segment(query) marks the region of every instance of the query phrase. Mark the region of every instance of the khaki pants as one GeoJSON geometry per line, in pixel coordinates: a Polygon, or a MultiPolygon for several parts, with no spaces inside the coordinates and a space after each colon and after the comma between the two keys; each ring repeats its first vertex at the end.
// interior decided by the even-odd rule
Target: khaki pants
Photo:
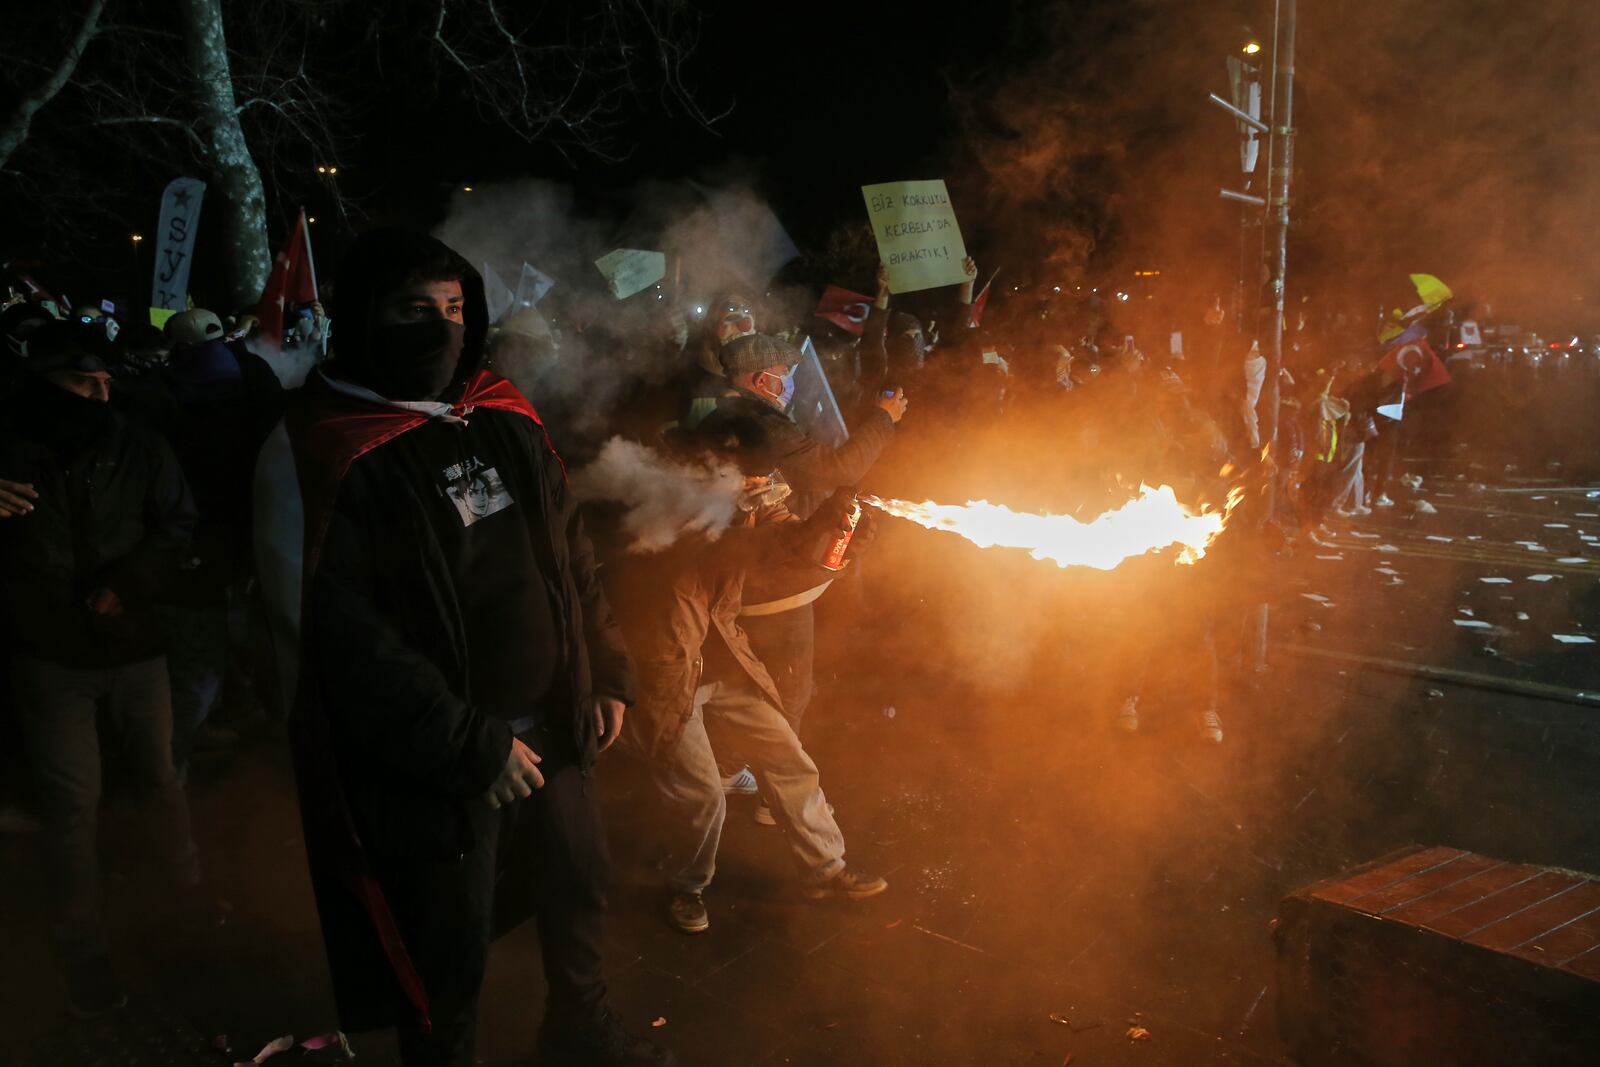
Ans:
{"type": "Polygon", "coordinates": [[[817,769],[782,713],[751,687],[717,681],[701,685],[696,692],[694,712],[674,750],[652,764],[652,776],[668,810],[669,885],[678,892],[700,892],[711,883],[727,808],[711,739],[712,734],[727,738],[754,770],[765,798],[807,882],[824,882],[844,868],[844,839],[823,795],[817,769]]]}

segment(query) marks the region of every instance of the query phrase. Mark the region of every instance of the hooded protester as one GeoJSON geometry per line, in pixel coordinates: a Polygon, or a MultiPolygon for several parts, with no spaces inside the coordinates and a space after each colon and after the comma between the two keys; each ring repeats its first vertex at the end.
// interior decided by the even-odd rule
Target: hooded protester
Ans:
{"type": "Polygon", "coordinates": [[[612,1010],[600,962],[608,862],[591,773],[598,754],[615,740],[634,690],[633,670],[596,575],[593,553],[563,470],[531,405],[509,382],[481,368],[488,316],[480,276],[461,257],[431,237],[386,229],[358,237],[339,271],[333,361],[315,371],[264,448],[257,474],[257,549],[287,693],[296,694],[290,722],[308,855],[342,1025],[350,1031],[395,1025],[407,1066],[472,1064],[478,999],[491,940],[533,914],[538,922],[549,995],[539,1041],[542,1062],[602,1065],[671,1064],[670,1053],[628,1035],[612,1010]]]}
{"type": "Polygon", "coordinates": [[[106,718],[119,736],[117,762],[146,792],[161,821],[161,857],[180,889],[193,890],[199,877],[186,800],[173,762],[167,662],[151,610],[170,582],[191,536],[195,516],[178,462],[160,438],[122,417],[109,405],[110,359],[104,328],[74,321],[43,324],[28,337],[25,376],[0,421],[0,622],[17,719],[38,788],[46,851],[55,883],[55,933],[64,964],[64,983],[73,1011],[86,1018],[125,1004],[126,994],[116,979],[102,925],[96,827],[102,785],[99,719],[106,718]]]}

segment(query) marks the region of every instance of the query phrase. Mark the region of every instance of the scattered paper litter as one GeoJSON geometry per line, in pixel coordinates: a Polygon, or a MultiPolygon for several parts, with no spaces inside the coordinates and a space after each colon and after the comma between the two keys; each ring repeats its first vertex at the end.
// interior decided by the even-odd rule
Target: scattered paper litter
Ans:
{"type": "Polygon", "coordinates": [[[1591,518],[1600,518],[1600,513],[1574,513],[1574,517],[1591,518]]]}
{"type": "Polygon", "coordinates": [[[1546,574],[1535,574],[1529,576],[1527,580],[1538,582],[1547,582],[1554,579],[1556,575],[1546,574]]]}
{"type": "Polygon", "coordinates": [[[667,1019],[664,1017],[658,1017],[651,1022],[652,1028],[660,1028],[667,1025],[667,1019]]]}
{"type": "Polygon", "coordinates": [[[1397,553],[1401,550],[1397,547],[1389,544],[1382,544],[1373,547],[1375,551],[1386,552],[1393,552],[1397,553]]]}
{"type": "Polygon", "coordinates": [[[1543,495],[1535,495],[1530,497],[1531,500],[1544,500],[1548,498],[1543,495]]]}
{"type": "Polygon", "coordinates": [[[1486,629],[1491,627],[1490,623],[1481,620],[1471,619],[1453,619],[1454,624],[1460,627],[1475,628],[1482,628],[1486,629]]]}
{"type": "Polygon", "coordinates": [[[1516,613],[1516,618],[1520,621],[1530,621],[1530,616],[1528,613],[1520,611],[1516,613]]]}
{"type": "Polygon", "coordinates": [[[1531,543],[1524,546],[1528,551],[1539,552],[1543,552],[1548,551],[1545,546],[1535,543],[1531,543]]]}
{"type": "Polygon", "coordinates": [[[1594,644],[1595,640],[1589,636],[1581,635],[1553,634],[1554,639],[1564,644],[1594,644]]]}
{"type": "Polygon", "coordinates": [[[1436,535],[1426,535],[1427,540],[1445,543],[1452,543],[1454,538],[1448,536],[1436,535]]]}
{"type": "Polygon", "coordinates": [[[1337,561],[1345,559],[1342,555],[1317,555],[1315,558],[1319,560],[1332,561],[1337,561]]]}
{"type": "Polygon", "coordinates": [[[1413,509],[1420,514],[1437,514],[1436,509],[1428,502],[1424,500],[1415,500],[1413,503],[1413,509]]]}
{"type": "Polygon", "coordinates": [[[1141,1026],[1132,1026],[1126,1032],[1126,1037],[1130,1040],[1138,1041],[1143,1040],[1149,1040],[1151,1035],[1149,1030],[1141,1026]]]}
{"type": "Polygon", "coordinates": [[[1378,539],[1380,535],[1376,534],[1356,531],[1349,531],[1350,536],[1360,539],[1378,539]]]}
{"type": "Polygon", "coordinates": [[[1585,563],[1590,562],[1587,557],[1564,557],[1557,560],[1560,563],[1585,563]]]}
{"type": "Polygon", "coordinates": [[[1511,579],[1500,577],[1482,577],[1478,580],[1485,584],[1511,584],[1511,579]]]}
{"type": "Polygon", "coordinates": [[[1475,612],[1471,609],[1462,607],[1457,609],[1458,613],[1470,617],[1474,616],[1475,612]]]}
{"type": "Polygon", "coordinates": [[[1334,602],[1329,598],[1323,595],[1315,593],[1301,593],[1300,596],[1326,606],[1331,606],[1334,602]]]}
{"type": "Polygon", "coordinates": [[[1469,535],[1466,539],[1470,541],[1478,541],[1482,539],[1480,535],[1469,535]]]}
{"type": "Polygon", "coordinates": [[[1561,523],[1544,523],[1545,528],[1558,529],[1565,529],[1570,528],[1569,524],[1561,523]]]}
{"type": "Polygon", "coordinates": [[[1392,577],[1400,575],[1399,572],[1389,567],[1381,566],[1374,568],[1377,573],[1384,574],[1392,577]]]}

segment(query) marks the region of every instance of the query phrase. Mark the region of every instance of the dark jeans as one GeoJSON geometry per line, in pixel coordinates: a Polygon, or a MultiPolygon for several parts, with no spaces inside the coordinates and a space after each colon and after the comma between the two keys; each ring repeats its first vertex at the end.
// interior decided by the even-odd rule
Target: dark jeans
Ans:
{"type": "Polygon", "coordinates": [[[429,997],[432,1031],[426,1034],[409,1025],[398,1029],[402,1063],[407,1067],[469,1067],[474,1062],[477,1004],[492,938],[506,931],[529,901],[533,903],[548,990],[547,1020],[578,1025],[598,1017],[606,1001],[601,949],[609,862],[594,783],[572,766],[547,774],[546,785],[531,797],[501,808],[475,810],[475,848],[456,861],[380,859],[374,865],[404,941],[429,997]]]}
{"type": "Polygon", "coordinates": [[[800,734],[801,721],[814,693],[814,602],[784,612],[761,616],[740,616],[739,623],[748,636],[753,651],[771,675],[782,701],[782,712],[796,735],[800,734]]]}
{"type": "Polygon", "coordinates": [[[56,888],[56,936],[68,959],[80,959],[105,951],[97,844],[97,816],[102,787],[101,742],[96,719],[104,712],[121,746],[113,751],[118,763],[143,790],[159,821],[159,847],[179,886],[193,886],[199,875],[186,797],[177,777],[171,753],[172,718],[166,660],[159,658],[110,669],[73,669],[17,657],[9,664],[15,711],[38,790],[44,842],[56,888]]]}

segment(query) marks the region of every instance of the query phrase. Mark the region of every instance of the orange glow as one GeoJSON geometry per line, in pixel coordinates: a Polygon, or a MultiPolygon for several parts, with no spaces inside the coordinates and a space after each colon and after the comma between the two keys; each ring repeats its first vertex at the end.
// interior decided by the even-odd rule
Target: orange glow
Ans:
{"type": "Polygon", "coordinates": [[[1127,559],[1179,545],[1178,563],[1194,564],[1225,527],[1229,514],[1242,496],[1242,489],[1234,488],[1223,511],[1194,510],[1179,502],[1172,487],[1140,485],[1139,495],[1120,507],[1084,522],[1070,516],[1019,512],[985,501],[970,501],[965,505],[945,505],[927,501],[919,503],[861,495],[860,502],[931,529],[956,533],[980,547],[1007,547],[1027,550],[1034,559],[1055,562],[1058,567],[1081,566],[1110,571],[1127,559]]]}

